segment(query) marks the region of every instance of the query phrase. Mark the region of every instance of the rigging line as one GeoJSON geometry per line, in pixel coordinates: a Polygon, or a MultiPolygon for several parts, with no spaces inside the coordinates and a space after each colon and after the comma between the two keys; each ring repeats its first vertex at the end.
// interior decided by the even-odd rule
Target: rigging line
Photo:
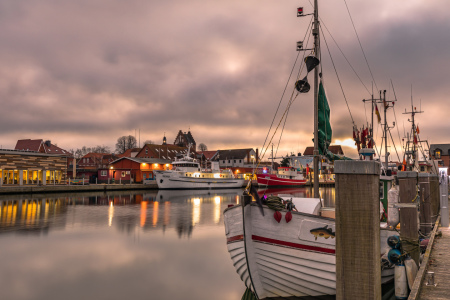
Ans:
{"type": "Polygon", "coordinates": [[[393,145],[397,155],[399,162],[400,160],[400,158],[396,148],[395,143],[392,136],[392,135],[390,128],[389,131],[393,145]]]}
{"type": "Polygon", "coordinates": [[[370,67],[366,56],[363,48],[358,34],[355,26],[349,9],[347,4],[346,0],[344,0],[345,5],[347,9],[350,19],[356,35],[361,49],[365,60],[370,73],[373,81],[377,90],[378,90],[378,88],[375,80],[370,67]]]}
{"type": "MultiPolygon", "coordinates": [[[[263,150],[265,146],[271,130],[275,120],[276,116],[277,115],[283,99],[288,86],[292,75],[298,60],[298,58],[300,55],[300,50],[298,53],[295,61],[285,87],[278,105],[277,109],[275,113],[271,124],[269,128],[269,130],[266,136],[265,140],[263,144],[262,148],[263,150]]],[[[306,34],[307,36],[310,31],[310,28],[312,24],[312,22],[309,22],[308,28],[307,28],[304,39],[306,39],[306,34]]],[[[305,54],[305,53],[303,50],[303,58],[305,54]]],[[[309,36],[307,42],[308,45],[309,40],[309,36]]],[[[311,19],[312,21],[312,16],[311,19]]]]}
{"type": "Polygon", "coordinates": [[[325,42],[326,47],[330,56],[331,61],[337,77],[342,93],[348,109],[353,125],[355,125],[355,124],[350,108],[342,85],[333,59],[326,39],[321,26],[318,27],[321,29],[323,38],[325,42]]]}
{"type": "MultiPolygon", "coordinates": [[[[395,121],[397,125],[397,129],[399,141],[400,143],[401,139],[399,131],[398,124],[395,111],[395,107],[394,105],[393,110],[395,121]]],[[[393,83],[392,78],[391,80],[391,84],[393,89],[393,93],[394,95],[395,101],[397,101],[397,99],[393,83]]]]}
{"type": "Polygon", "coordinates": [[[327,27],[320,17],[321,22],[334,42],[341,53],[357,77],[368,93],[369,95],[373,95],[371,93],[358,74],[351,63],[349,61],[342,50],[337,42],[327,27]]]}

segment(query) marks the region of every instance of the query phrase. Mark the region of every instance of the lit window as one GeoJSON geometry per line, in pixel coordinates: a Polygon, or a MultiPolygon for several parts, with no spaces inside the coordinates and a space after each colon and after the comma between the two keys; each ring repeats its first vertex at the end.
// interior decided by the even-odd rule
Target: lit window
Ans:
{"type": "Polygon", "coordinates": [[[102,170],[101,172],[101,176],[107,176],[107,174],[106,170],[102,170]]]}
{"type": "Polygon", "coordinates": [[[126,172],[124,171],[123,170],[121,174],[123,178],[124,177],[126,176],[126,172]]]}
{"type": "Polygon", "coordinates": [[[435,153],[435,158],[437,159],[441,159],[441,151],[440,150],[436,150],[435,153]]]}

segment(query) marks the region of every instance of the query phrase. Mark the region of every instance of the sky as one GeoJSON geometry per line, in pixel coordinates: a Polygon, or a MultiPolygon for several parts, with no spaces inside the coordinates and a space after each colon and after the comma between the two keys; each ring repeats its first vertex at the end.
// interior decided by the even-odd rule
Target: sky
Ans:
{"type": "MultiPolygon", "coordinates": [[[[47,139],[65,150],[104,145],[114,150],[117,137],[134,134],[142,143],[148,139],[160,144],[165,133],[169,143],[173,142],[179,130],[191,131],[197,143],[205,143],[209,150],[262,147],[285,87],[286,92],[274,123],[276,127],[294,88],[294,79],[288,80],[297,56],[296,42],[304,40],[311,16],[296,18],[297,7],[304,7],[305,13],[312,13],[310,1],[300,0],[271,1],[267,0],[228,1],[80,0],[71,1],[45,0],[26,1],[2,0],[0,4],[0,143],[2,148],[13,149],[18,139],[47,139]]],[[[400,140],[411,127],[404,109],[411,110],[411,94],[415,106],[425,112],[416,116],[422,139],[428,139],[430,144],[449,143],[448,98],[450,87],[448,81],[450,66],[450,4],[444,0],[345,0],[334,1],[319,0],[319,12],[323,29],[351,114],[348,109],[325,44],[322,39],[322,69],[325,87],[331,111],[332,144],[344,144],[344,152],[350,156],[356,156],[352,139],[352,118],[359,128],[370,121],[370,105],[361,101],[370,98],[371,91],[386,90],[387,100],[394,100],[393,83],[397,100],[394,110],[387,110],[388,123],[397,122],[391,132],[401,157],[400,140]],[[360,81],[332,39],[336,41],[364,85],[360,81]],[[357,38],[346,7],[346,2],[361,42],[357,38]],[[360,44],[370,67],[369,71],[360,44]]],[[[281,140],[279,133],[283,127],[283,121],[272,141],[278,156],[300,152],[312,145],[313,129],[313,91],[299,95],[291,105],[281,140]]],[[[377,144],[381,144],[381,127],[376,124],[375,133],[377,144]]]]}

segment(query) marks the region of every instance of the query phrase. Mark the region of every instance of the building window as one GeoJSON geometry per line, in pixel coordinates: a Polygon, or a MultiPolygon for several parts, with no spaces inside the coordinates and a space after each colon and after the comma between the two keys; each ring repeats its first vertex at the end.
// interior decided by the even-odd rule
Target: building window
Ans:
{"type": "Polygon", "coordinates": [[[121,176],[124,177],[126,176],[126,172],[124,171],[122,171],[121,176]]]}
{"type": "Polygon", "coordinates": [[[236,163],[236,160],[234,160],[234,163],[236,163]]]}
{"type": "Polygon", "coordinates": [[[241,161],[243,160],[239,160],[239,163],[243,162],[241,161]]]}
{"type": "Polygon", "coordinates": [[[145,149],[145,154],[148,154],[148,149],[145,149]]]}
{"type": "Polygon", "coordinates": [[[101,172],[101,176],[107,176],[107,171],[106,170],[102,170],[101,172]]]}
{"type": "Polygon", "coordinates": [[[223,160],[223,163],[225,163],[225,160],[223,160]]]}
{"type": "Polygon", "coordinates": [[[230,163],[230,160],[228,160],[228,163],[230,163]]]}
{"type": "Polygon", "coordinates": [[[441,159],[441,150],[436,150],[435,153],[435,158],[437,159],[441,159]]]}

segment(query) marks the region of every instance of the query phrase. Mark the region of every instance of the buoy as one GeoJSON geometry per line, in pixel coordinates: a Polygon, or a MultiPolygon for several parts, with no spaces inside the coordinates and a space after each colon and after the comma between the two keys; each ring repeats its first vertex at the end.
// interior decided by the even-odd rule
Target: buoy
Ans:
{"type": "Polygon", "coordinates": [[[392,263],[390,264],[395,264],[399,262],[401,257],[401,251],[397,249],[391,249],[388,253],[388,260],[392,263]]]}
{"type": "Polygon", "coordinates": [[[399,236],[393,235],[394,236],[389,236],[387,240],[387,244],[393,249],[400,249],[401,244],[399,236]]]}
{"type": "Polygon", "coordinates": [[[418,271],[418,269],[417,265],[413,259],[409,257],[405,259],[404,262],[406,268],[406,272],[409,289],[411,290],[418,271]]]}
{"type": "Polygon", "coordinates": [[[406,269],[404,264],[399,264],[395,266],[395,295],[396,299],[407,299],[408,297],[408,287],[407,280],[406,269]]]}
{"type": "Polygon", "coordinates": [[[394,228],[398,225],[400,221],[399,216],[399,209],[394,207],[394,205],[399,203],[399,192],[396,186],[392,186],[390,190],[388,192],[388,219],[387,221],[388,225],[394,228]]]}

